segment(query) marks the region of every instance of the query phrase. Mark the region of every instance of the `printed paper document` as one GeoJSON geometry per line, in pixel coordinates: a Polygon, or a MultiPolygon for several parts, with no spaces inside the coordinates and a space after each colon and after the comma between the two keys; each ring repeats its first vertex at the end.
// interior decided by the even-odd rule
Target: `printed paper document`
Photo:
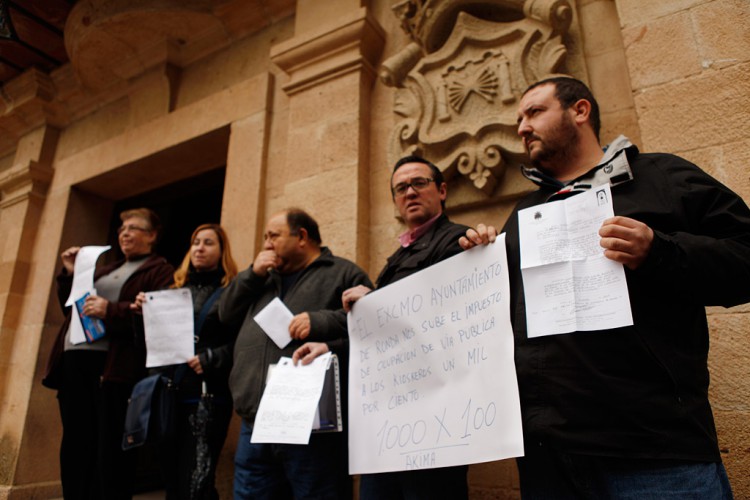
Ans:
{"type": "Polygon", "coordinates": [[[146,300],[143,305],[143,315],[147,353],[146,367],[153,367],[184,363],[194,356],[194,312],[191,291],[185,288],[146,292],[146,300]]]}
{"type": "Polygon", "coordinates": [[[326,353],[307,365],[294,365],[291,358],[282,357],[269,375],[254,423],[251,443],[308,444],[323,387],[325,373],[332,353],[326,353]]]}
{"type": "Polygon", "coordinates": [[[633,324],[626,280],[623,265],[604,257],[604,250],[600,245],[598,232],[604,219],[614,216],[610,186],[604,185],[566,199],[518,211],[521,264],[525,298],[528,337],[533,337],[582,331],[613,329],[633,324]]]}

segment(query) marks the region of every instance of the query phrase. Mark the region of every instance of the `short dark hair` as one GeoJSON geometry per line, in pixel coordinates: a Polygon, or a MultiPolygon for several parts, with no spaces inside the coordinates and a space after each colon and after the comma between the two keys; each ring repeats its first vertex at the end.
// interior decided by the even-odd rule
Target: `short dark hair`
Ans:
{"type": "Polygon", "coordinates": [[[555,87],[555,97],[560,103],[563,109],[567,109],[574,105],[579,99],[585,99],[591,104],[590,123],[598,141],[600,130],[600,115],[599,106],[590,89],[581,81],[571,77],[560,76],[543,79],[531,85],[524,91],[523,96],[534,88],[548,84],[553,84],[555,87]]]}
{"type": "Polygon", "coordinates": [[[287,223],[291,234],[298,234],[300,229],[305,229],[310,240],[314,242],[319,246],[321,245],[322,241],[320,234],[318,223],[308,213],[301,209],[297,208],[290,208],[285,210],[287,223]]]}
{"type": "MultiPolygon", "coordinates": [[[[436,165],[422,157],[417,155],[410,155],[401,158],[396,163],[392,171],[391,180],[392,182],[393,176],[398,169],[405,164],[410,163],[416,163],[423,164],[429,167],[432,173],[433,179],[438,190],[443,183],[445,182],[443,173],[436,165]]],[[[441,206],[444,211],[445,209],[445,200],[441,200],[441,206]]],[[[393,197],[393,186],[391,186],[392,195],[393,197]]]]}

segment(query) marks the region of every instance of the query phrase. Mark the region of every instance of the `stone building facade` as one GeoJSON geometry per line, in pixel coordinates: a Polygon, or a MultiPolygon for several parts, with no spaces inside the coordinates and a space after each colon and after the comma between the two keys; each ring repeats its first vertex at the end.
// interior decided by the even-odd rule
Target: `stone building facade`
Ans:
{"type": "MultiPolygon", "coordinates": [[[[261,245],[264,220],[273,212],[293,204],[307,209],[319,220],[324,241],[338,254],[355,260],[374,276],[394,248],[400,228],[387,190],[391,166],[399,156],[416,150],[438,163],[449,181],[449,214],[459,223],[504,222],[517,198],[532,188],[517,172],[523,155],[515,133],[515,105],[526,84],[550,74],[567,73],[588,81],[601,104],[604,144],[623,132],[645,151],[672,152],[691,160],[750,201],[750,39],[750,4],[745,0],[257,0],[79,0],[72,9],[65,28],[65,43],[70,63],[48,74],[32,69],[4,85],[0,92],[0,467],[0,499],[53,498],[60,494],[57,458],[60,430],[55,394],[40,385],[51,342],[63,318],[53,293],[60,252],[71,245],[113,242],[118,210],[147,203],[162,214],[168,230],[162,251],[175,262],[187,247],[190,232],[198,223],[219,219],[229,232],[240,266],[246,268],[261,245]]],[[[750,498],[750,305],[729,309],[710,309],[712,399],[723,457],[738,498],[750,498]]],[[[518,498],[518,484],[512,461],[470,467],[471,498],[518,498]]],[[[236,428],[232,428],[219,473],[223,492],[229,491],[236,428]]]]}

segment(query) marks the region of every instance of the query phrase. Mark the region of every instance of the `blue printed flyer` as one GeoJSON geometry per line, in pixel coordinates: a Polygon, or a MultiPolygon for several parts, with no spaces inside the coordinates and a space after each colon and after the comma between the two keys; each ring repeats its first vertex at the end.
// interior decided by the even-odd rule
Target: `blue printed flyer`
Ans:
{"type": "Polygon", "coordinates": [[[102,338],[105,334],[105,329],[103,321],[99,318],[87,316],[83,313],[83,309],[86,298],[91,294],[88,292],[74,302],[79,315],[86,339],[87,343],[92,343],[102,338]]]}

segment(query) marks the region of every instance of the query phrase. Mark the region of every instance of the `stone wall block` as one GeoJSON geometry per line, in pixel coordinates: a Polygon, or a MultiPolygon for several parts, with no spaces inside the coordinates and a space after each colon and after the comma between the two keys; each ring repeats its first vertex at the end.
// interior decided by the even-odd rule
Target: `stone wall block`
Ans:
{"type": "Polygon", "coordinates": [[[354,244],[358,226],[357,213],[352,207],[352,199],[356,199],[359,194],[355,177],[356,162],[349,165],[308,177],[302,178],[285,186],[284,195],[278,209],[293,205],[307,210],[319,223],[324,245],[330,246],[334,253],[352,260],[357,260],[354,244]]]}
{"type": "Polygon", "coordinates": [[[747,361],[750,357],[750,345],[747,341],[746,327],[750,322],[750,313],[737,314],[711,315],[709,319],[711,347],[709,357],[709,367],[711,375],[710,397],[714,408],[729,411],[737,411],[750,412],[750,386],[746,383],[750,378],[750,365],[747,361]]]}
{"type": "Polygon", "coordinates": [[[283,185],[295,181],[302,177],[307,177],[315,174],[323,170],[321,155],[321,146],[322,136],[324,132],[324,125],[320,124],[313,124],[305,126],[300,126],[289,130],[288,135],[288,146],[285,154],[287,165],[304,166],[304,169],[286,169],[282,172],[276,172],[273,176],[280,176],[279,180],[283,179],[283,185]]]}
{"type": "Polygon", "coordinates": [[[643,145],[646,151],[686,151],[698,148],[746,140],[747,130],[743,124],[750,122],[750,80],[747,76],[750,71],[750,63],[745,63],[718,71],[706,72],[697,77],[652,88],[634,95],[642,133],[643,145]],[[707,119],[707,114],[721,119],[707,119]]]}
{"type": "Polygon", "coordinates": [[[701,72],[700,58],[694,36],[691,18],[688,12],[682,12],[646,23],[629,27],[623,30],[623,36],[628,64],[633,87],[639,89],[662,83],[669,82],[701,72]]]}
{"type": "Polygon", "coordinates": [[[298,126],[303,126],[310,123],[326,123],[329,119],[346,115],[359,109],[359,102],[361,97],[359,93],[359,74],[351,73],[330,81],[326,85],[318,86],[305,90],[294,95],[289,104],[290,122],[298,126]]]}
{"type": "MultiPolygon", "coordinates": [[[[746,168],[750,163],[750,140],[731,143],[721,146],[702,148],[687,152],[681,156],[692,162],[737,193],[746,201],[750,201],[750,174],[746,168]]],[[[750,306],[746,306],[749,312],[750,306]]]]}
{"type": "Polygon", "coordinates": [[[589,84],[600,105],[601,114],[624,110],[633,106],[632,93],[628,71],[623,58],[613,56],[609,54],[602,54],[588,58],[587,62],[589,70],[589,84]]]}
{"type": "Polygon", "coordinates": [[[750,60],[750,3],[746,0],[718,0],[696,7],[690,11],[695,28],[697,44],[700,48],[703,68],[718,68],[750,60]]]}
{"type": "Polygon", "coordinates": [[[714,415],[717,426],[717,431],[722,460],[726,468],[735,499],[743,499],[750,498],[750,426],[747,425],[750,420],[750,411],[730,412],[714,409],[714,415]]]}
{"type": "Polygon", "coordinates": [[[325,171],[335,167],[339,162],[343,161],[354,162],[359,157],[361,145],[360,131],[357,125],[359,116],[355,114],[348,116],[344,116],[337,120],[329,122],[323,127],[320,140],[321,169],[325,171]]]}
{"type": "Polygon", "coordinates": [[[240,268],[244,269],[251,263],[262,241],[261,236],[264,230],[266,215],[262,209],[265,201],[266,167],[267,156],[266,147],[268,130],[267,126],[268,116],[266,112],[261,112],[232,124],[232,133],[229,146],[223,197],[221,221],[231,238],[234,256],[240,268]]]}
{"type": "Polygon", "coordinates": [[[577,12],[583,40],[583,49],[586,56],[590,56],[615,51],[622,50],[622,41],[616,32],[602,28],[603,25],[619,26],[619,21],[614,3],[610,0],[594,0],[578,5],[577,12]]]}
{"type": "Polygon", "coordinates": [[[641,144],[640,129],[637,117],[634,108],[626,108],[618,111],[607,113],[602,113],[601,118],[602,124],[600,132],[600,140],[601,144],[608,144],[618,136],[622,134],[629,138],[635,144],[641,144]]]}
{"type": "MultiPolygon", "coordinates": [[[[503,460],[476,464],[472,464],[469,468],[469,480],[472,492],[476,491],[482,497],[482,492],[493,491],[500,495],[500,498],[513,498],[513,494],[518,494],[518,489],[519,485],[516,465],[514,459],[503,460]]],[[[470,496],[474,499],[474,494],[470,496]]]]}
{"type": "Polygon", "coordinates": [[[640,24],[686,10],[694,6],[710,2],[712,0],[664,0],[660,1],[638,0],[616,0],[616,4],[620,19],[621,25],[624,27],[640,24]]]}

